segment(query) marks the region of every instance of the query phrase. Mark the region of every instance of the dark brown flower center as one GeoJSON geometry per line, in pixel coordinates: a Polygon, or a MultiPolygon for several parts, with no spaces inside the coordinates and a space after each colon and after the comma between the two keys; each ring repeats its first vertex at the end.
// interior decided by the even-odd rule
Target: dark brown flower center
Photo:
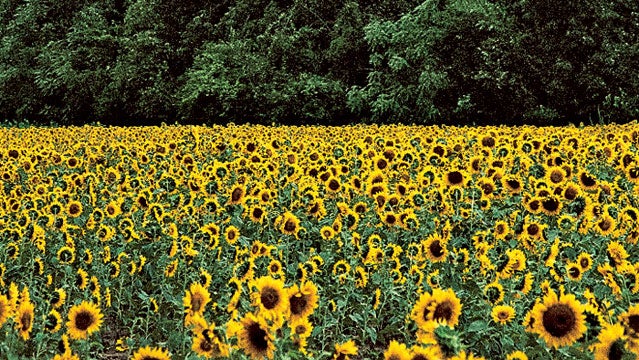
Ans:
{"type": "Polygon", "coordinates": [[[569,187],[565,190],[564,197],[569,200],[573,200],[576,198],[577,194],[577,189],[572,187],[569,187]]]}
{"type": "Polygon", "coordinates": [[[75,327],[81,331],[85,331],[94,323],[94,319],[91,313],[85,311],[81,311],[83,312],[78,313],[75,320],[75,327]]]}
{"type": "Polygon", "coordinates": [[[191,305],[193,312],[199,312],[204,302],[204,300],[200,294],[192,294],[191,305]]]}
{"type": "Polygon", "coordinates": [[[534,236],[538,233],[539,229],[539,226],[536,224],[532,224],[527,227],[527,233],[532,236],[534,236]]]}
{"type": "Polygon", "coordinates": [[[568,305],[559,303],[552,305],[543,313],[542,324],[545,330],[551,335],[559,338],[564,336],[574,329],[577,321],[576,315],[571,307],[568,305]]]}
{"type": "Polygon", "coordinates": [[[31,314],[29,313],[23,313],[20,319],[21,329],[21,331],[28,331],[29,327],[31,326],[32,318],[31,314]]]}
{"type": "Polygon", "coordinates": [[[433,315],[433,319],[437,321],[439,320],[450,321],[452,318],[453,314],[453,310],[452,305],[448,300],[437,305],[433,315]]]}
{"type": "Polygon", "coordinates": [[[628,318],[628,327],[634,331],[635,333],[639,333],[639,315],[630,315],[628,318]]]}
{"type": "Polygon", "coordinates": [[[546,198],[542,203],[543,208],[549,212],[555,212],[559,207],[559,203],[555,198],[549,197],[551,198],[546,198]]]}
{"type": "Polygon", "coordinates": [[[563,175],[560,171],[556,170],[555,170],[551,173],[550,178],[551,182],[555,183],[555,184],[559,183],[563,181],[563,175]]]}
{"type": "Polygon", "coordinates": [[[232,202],[237,202],[241,199],[242,195],[242,190],[239,188],[237,188],[233,190],[231,197],[232,202]]]}
{"type": "Polygon", "coordinates": [[[590,266],[590,262],[587,258],[584,258],[580,259],[580,264],[583,269],[588,268],[590,266]]]}
{"type": "Polygon", "coordinates": [[[291,313],[295,315],[299,315],[303,313],[305,310],[307,306],[307,300],[305,296],[292,296],[290,299],[290,305],[291,313]]]}
{"type": "Polygon", "coordinates": [[[593,187],[595,184],[596,186],[596,180],[592,177],[589,175],[585,173],[582,173],[580,177],[580,179],[583,185],[587,187],[593,187]]]}
{"type": "Polygon", "coordinates": [[[248,339],[250,343],[250,346],[259,352],[265,352],[268,348],[268,343],[266,338],[267,334],[265,330],[262,329],[258,323],[253,323],[247,327],[247,331],[248,335],[248,339]]]}
{"type": "Polygon", "coordinates": [[[278,305],[280,301],[280,297],[277,289],[269,287],[265,287],[260,294],[260,299],[262,304],[266,309],[270,310],[274,308],[278,305]]]}
{"type": "Polygon", "coordinates": [[[296,225],[294,221],[290,219],[288,219],[285,224],[284,229],[286,231],[291,232],[295,231],[296,227],[296,225]]]}
{"type": "Polygon", "coordinates": [[[461,184],[463,180],[463,178],[462,174],[458,171],[454,171],[447,174],[448,180],[450,184],[455,185],[461,184]]]}
{"type": "Polygon", "coordinates": [[[74,203],[70,206],[69,213],[72,215],[76,215],[80,213],[80,209],[79,205],[74,203]]]}
{"type": "Polygon", "coordinates": [[[444,250],[439,240],[436,240],[432,242],[429,247],[429,250],[433,256],[437,257],[437,258],[442,256],[443,254],[444,256],[444,250]]]}
{"type": "Polygon", "coordinates": [[[329,189],[333,191],[337,191],[340,187],[340,185],[338,181],[334,179],[332,179],[329,183],[328,185],[329,189]]]}

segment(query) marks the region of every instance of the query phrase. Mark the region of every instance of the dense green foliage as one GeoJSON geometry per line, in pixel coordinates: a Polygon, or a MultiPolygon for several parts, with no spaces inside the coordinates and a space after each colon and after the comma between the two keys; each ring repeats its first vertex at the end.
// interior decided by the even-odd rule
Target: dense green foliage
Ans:
{"type": "Polygon", "coordinates": [[[505,122],[626,121],[637,117],[639,110],[639,16],[633,1],[574,0],[561,2],[513,0],[342,1],[298,0],[242,0],[232,1],[118,0],[100,1],[0,0],[0,118],[44,122],[54,119],[63,124],[79,124],[91,121],[115,124],[172,122],[223,123],[234,121],[337,124],[365,118],[376,122],[399,121],[420,123],[505,122]]]}

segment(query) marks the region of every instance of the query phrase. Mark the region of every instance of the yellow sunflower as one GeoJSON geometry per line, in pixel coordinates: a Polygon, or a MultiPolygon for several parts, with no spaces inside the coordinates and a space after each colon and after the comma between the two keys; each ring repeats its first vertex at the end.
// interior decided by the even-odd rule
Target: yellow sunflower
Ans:
{"type": "Polygon", "coordinates": [[[289,318],[292,322],[298,319],[307,317],[313,313],[318,306],[318,288],[312,281],[305,281],[299,288],[297,284],[295,284],[288,289],[287,292],[289,307],[289,318]]]}
{"type": "Polygon", "coordinates": [[[594,360],[624,359],[627,352],[624,348],[626,341],[626,337],[624,334],[624,327],[619,324],[607,324],[601,331],[598,336],[598,341],[594,347],[594,360]]]}
{"type": "Polygon", "coordinates": [[[384,360],[410,360],[410,352],[405,344],[392,340],[389,345],[387,349],[384,353],[384,360]]]}
{"type": "Polygon", "coordinates": [[[49,312],[45,319],[45,329],[51,333],[55,333],[60,330],[60,329],[62,325],[62,320],[61,316],[58,311],[54,309],[49,312]]]}
{"type": "Polygon", "coordinates": [[[275,279],[269,276],[263,276],[252,282],[251,287],[255,287],[257,291],[251,294],[251,298],[253,306],[258,306],[260,310],[260,315],[264,315],[271,319],[283,317],[289,306],[288,302],[289,300],[285,290],[283,280],[279,279],[275,279]]]}
{"type": "Polygon", "coordinates": [[[444,357],[439,346],[429,346],[425,347],[414,345],[410,350],[411,354],[410,356],[410,360],[436,360],[443,359],[444,357]]]}
{"type": "Polygon", "coordinates": [[[287,212],[280,216],[276,220],[276,224],[278,224],[281,232],[288,235],[292,235],[298,238],[298,234],[300,230],[300,221],[292,212],[287,212]]]}
{"type": "Polygon", "coordinates": [[[167,350],[164,350],[160,348],[147,346],[139,349],[133,353],[132,360],[170,360],[171,358],[167,350]]]}
{"type": "Polygon", "coordinates": [[[548,346],[556,348],[570,345],[583,336],[587,329],[585,322],[584,306],[578,302],[573,294],[566,295],[562,293],[559,297],[551,288],[544,297],[543,300],[536,303],[530,312],[533,323],[533,332],[537,333],[545,341],[548,346]]]}
{"type": "Polygon", "coordinates": [[[102,323],[103,315],[97,305],[91,302],[84,301],[79,305],[73,305],[70,310],[69,309],[67,326],[69,333],[72,339],[85,339],[91,334],[99,330],[102,323]]]}
{"type": "Polygon", "coordinates": [[[199,314],[203,314],[205,310],[206,306],[210,301],[210,295],[207,289],[198,282],[195,282],[190,285],[189,290],[185,290],[185,295],[183,299],[183,304],[186,312],[190,315],[199,314]]]}
{"type": "Polygon", "coordinates": [[[270,328],[262,317],[258,317],[251,313],[247,313],[239,322],[239,328],[237,332],[238,338],[238,346],[252,359],[263,359],[263,357],[267,357],[269,359],[273,359],[275,347],[274,342],[274,336],[270,328]]]}
{"type": "Polygon", "coordinates": [[[56,354],[53,358],[52,360],[80,360],[80,358],[76,355],[71,352],[70,349],[61,354],[56,354]]]}
{"type": "Polygon", "coordinates": [[[351,355],[358,355],[358,348],[353,340],[349,340],[343,343],[339,343],[335,344],[335,352],[333,355],[333,360],[349,360],[351,355]]]}
{"type": "Polygon", "coordinates": [[[0,329],[3,325],[12,314],[12,310],[10,301],[8,299],[5,295],[0,295],[0,329]]]}
{"type": "Polygon", "coordinates": [[[528,356],[522,351],[514,351],[507,355],[506,360],[528,360],[528,356]]]}
{"type": "Polygon", "coordinates": [[[506,305],[498,305],[493,308],[491,314],[494,321],[499,324],[504,325],[511,321],[515,316],[515,310],[513,307],[506,305]]]}
{"type": "Polygon", "coordinates": [[[432,262],[440,262],[445,261],[448,253],[447,246],[447,242],[443,239],[437,234],[431,234],[426,240],[422,242],[423,251],[428,259],[432,262]]]}
{"type": "Polygon", "coordinates": [[[34,319],[34,304],[30,302],[28,298],[22,300],[15,313],[16,328],[18,329],[19,333],[23,340],[28,340],[30,336],[32,330],[34,319]]]}

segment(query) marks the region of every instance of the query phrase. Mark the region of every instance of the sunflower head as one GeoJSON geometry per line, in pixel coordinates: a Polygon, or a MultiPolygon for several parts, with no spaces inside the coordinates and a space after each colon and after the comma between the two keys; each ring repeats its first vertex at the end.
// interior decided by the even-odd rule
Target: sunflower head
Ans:
{"type": "Polygon", "coordinates": [[[585,317],[583,309],[583,305],[576,300],[574,295],[564,295],[558,296],[551,288],[543,299],[543,302],[538,302],[531,311],[534,321],[533,330],[551,347],[557,348],[569,345],[578,340],[586,332],[585,317]]]}
{"type": "Polygon", "coordinates": [[[84,301],[81,304],[72,306],[69,312],[67,326],[69,333],[72,339],[85,339],[91,334],[99,330],[102,323],[103,315],[99,307],[95,303],[84,301]]]}
{"type": "Polygon", "coordinates": [[[157,347],[153,347],[147,346],[136,350],[133,354],[132,360],[170,360],[171,358],[168,351],[157,347]]]}

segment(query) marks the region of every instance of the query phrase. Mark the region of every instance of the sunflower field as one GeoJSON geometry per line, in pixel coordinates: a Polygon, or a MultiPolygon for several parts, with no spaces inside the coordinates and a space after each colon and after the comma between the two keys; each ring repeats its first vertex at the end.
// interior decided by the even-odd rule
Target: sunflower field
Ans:
{"type": "Polygon", "coordinates": [[[173,126],[138,128],[99,127],[0,129],[0,359],[264,359],[508,359],[635,359],[639,352],[639,226],[639,124],[585,127],[481,127],[351,126],[347,127],[173,126]]]}

